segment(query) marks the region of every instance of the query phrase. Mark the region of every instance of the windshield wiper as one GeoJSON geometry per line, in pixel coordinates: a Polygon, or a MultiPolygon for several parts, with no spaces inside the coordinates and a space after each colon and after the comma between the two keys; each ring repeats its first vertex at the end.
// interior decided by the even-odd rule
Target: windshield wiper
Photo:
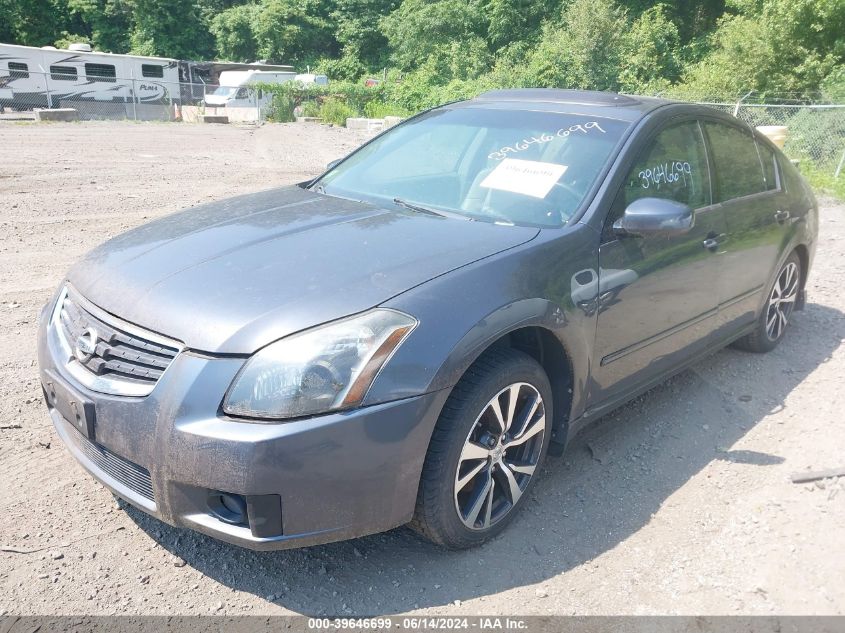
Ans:
{"type": "Polygon", "coordinates": [[[393,203],[397,205],[408,209],[417,212],[445,218],[455,218],[465,220],[471,220],[473,219],[463,215],[454,213],[450,213],[434,209],[424,206],[409,202],[400,198],[393,198],[393,203]]]}

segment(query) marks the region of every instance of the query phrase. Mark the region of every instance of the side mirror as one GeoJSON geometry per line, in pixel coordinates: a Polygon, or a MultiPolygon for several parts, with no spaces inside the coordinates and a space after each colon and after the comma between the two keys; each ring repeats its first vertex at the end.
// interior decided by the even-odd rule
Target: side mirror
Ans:
{"type": "Polygon", "coordinates": [[[332,169],[342,161],[342,159],[336,159],[331,161],[327,164],[326,169],[327,171],[332,169]]]}
{"type": "Polygon", "coordinates": [[[633,202],[626,208],[623,216],[613,224],[613,230],[619,237],[630,236],[637,236],[641,237],[655,235],[671,236],[684,234],[694,227],[694,212],[689,206],[672,200],[657,198],[642,198],[633,202]]]}

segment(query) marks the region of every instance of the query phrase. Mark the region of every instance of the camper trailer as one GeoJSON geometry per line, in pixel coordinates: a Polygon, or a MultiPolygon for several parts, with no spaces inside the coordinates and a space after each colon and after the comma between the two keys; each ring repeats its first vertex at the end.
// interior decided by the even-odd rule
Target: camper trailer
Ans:
{"type": "Polygon", "coordinates": [[[278,84],[295,81],[305,84],[328,85],[327,75],[303,74],[297,74],[292,71],[270,71],[249,69],[224,71],[219,74],[219,87],[205,96],[205,105],[212,107],[263,107],[268,104],[272,97],[255,86],[261,84],[278,84]]]}
{"type": "Polygon", "coordinates": [[[265,106],[272,96],[254,88],[259,84],[279,84],[293,81],[296,77],[296,73],[289,71],[233,70],[220,72],[219,79],[220,85],[212,92],[205,96],[205,105],[213,107],[248,107],[265,106]]]}
{"type": "Polygon", "coordinates": [[[4,44],[0,44],[0,104],[17,109],[30,109],[34,107],[62,107],[63,103],[100,102],[154,104],[162,105],[180,101],[179,62],[175,59],[94,52],[88,44],[72,44],[67,50],[50,47],[41,48],[4,44]]]}

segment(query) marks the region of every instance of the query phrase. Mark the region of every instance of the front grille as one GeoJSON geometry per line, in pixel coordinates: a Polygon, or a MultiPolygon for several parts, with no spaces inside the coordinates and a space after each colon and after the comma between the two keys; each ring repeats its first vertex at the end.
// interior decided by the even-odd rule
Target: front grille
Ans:
{"type": "Polygon", "coordinates": [[[60,297],[54,314],[53,325],[68,356],[68,366],[74,376],[93,390],[122,395],[144,395],[150,391],[173,360],[179,351],[177,343],[170,344],[157,335],[141,331],[136,327],[124,323],[92,305],[66,289],[60,297]],[[92,349],[80,351],[79,341],[84,338],[93,343],[92,349]],[[81,366],[90,376],[80,370],[81,366]]]}
{"type": "Polygon", "coordinates": [[[154,503],[154,497],[151,478],[149,471],[142,467],[114,454],[98,444],[92,442],[79,434],[78,445],[82,453],[101,470],[137,494],[154,503]]]}

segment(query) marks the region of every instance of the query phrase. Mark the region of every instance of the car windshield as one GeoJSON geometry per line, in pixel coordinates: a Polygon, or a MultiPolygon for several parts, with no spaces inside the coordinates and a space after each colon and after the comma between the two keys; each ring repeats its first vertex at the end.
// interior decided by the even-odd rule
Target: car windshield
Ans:
{"type": "Polygon", "coordinates": [[[311,189],[329,195],[367,201],[380,205],[389,204],[498,223],[542,227],[561,227],[575,214],[622,135],[628,123],[605,118],[557,113],[464,107],[439,109],[427,113],[384,134],[345,160],[313,184],[311,189]]]}
{"type": "Polygon", "coordinates": [[[232,95],[238,89],[235,87],[223,86],[219,86],[214,90],[212,94],[218,96],[224,96],[224,97],[232,95]]]}

